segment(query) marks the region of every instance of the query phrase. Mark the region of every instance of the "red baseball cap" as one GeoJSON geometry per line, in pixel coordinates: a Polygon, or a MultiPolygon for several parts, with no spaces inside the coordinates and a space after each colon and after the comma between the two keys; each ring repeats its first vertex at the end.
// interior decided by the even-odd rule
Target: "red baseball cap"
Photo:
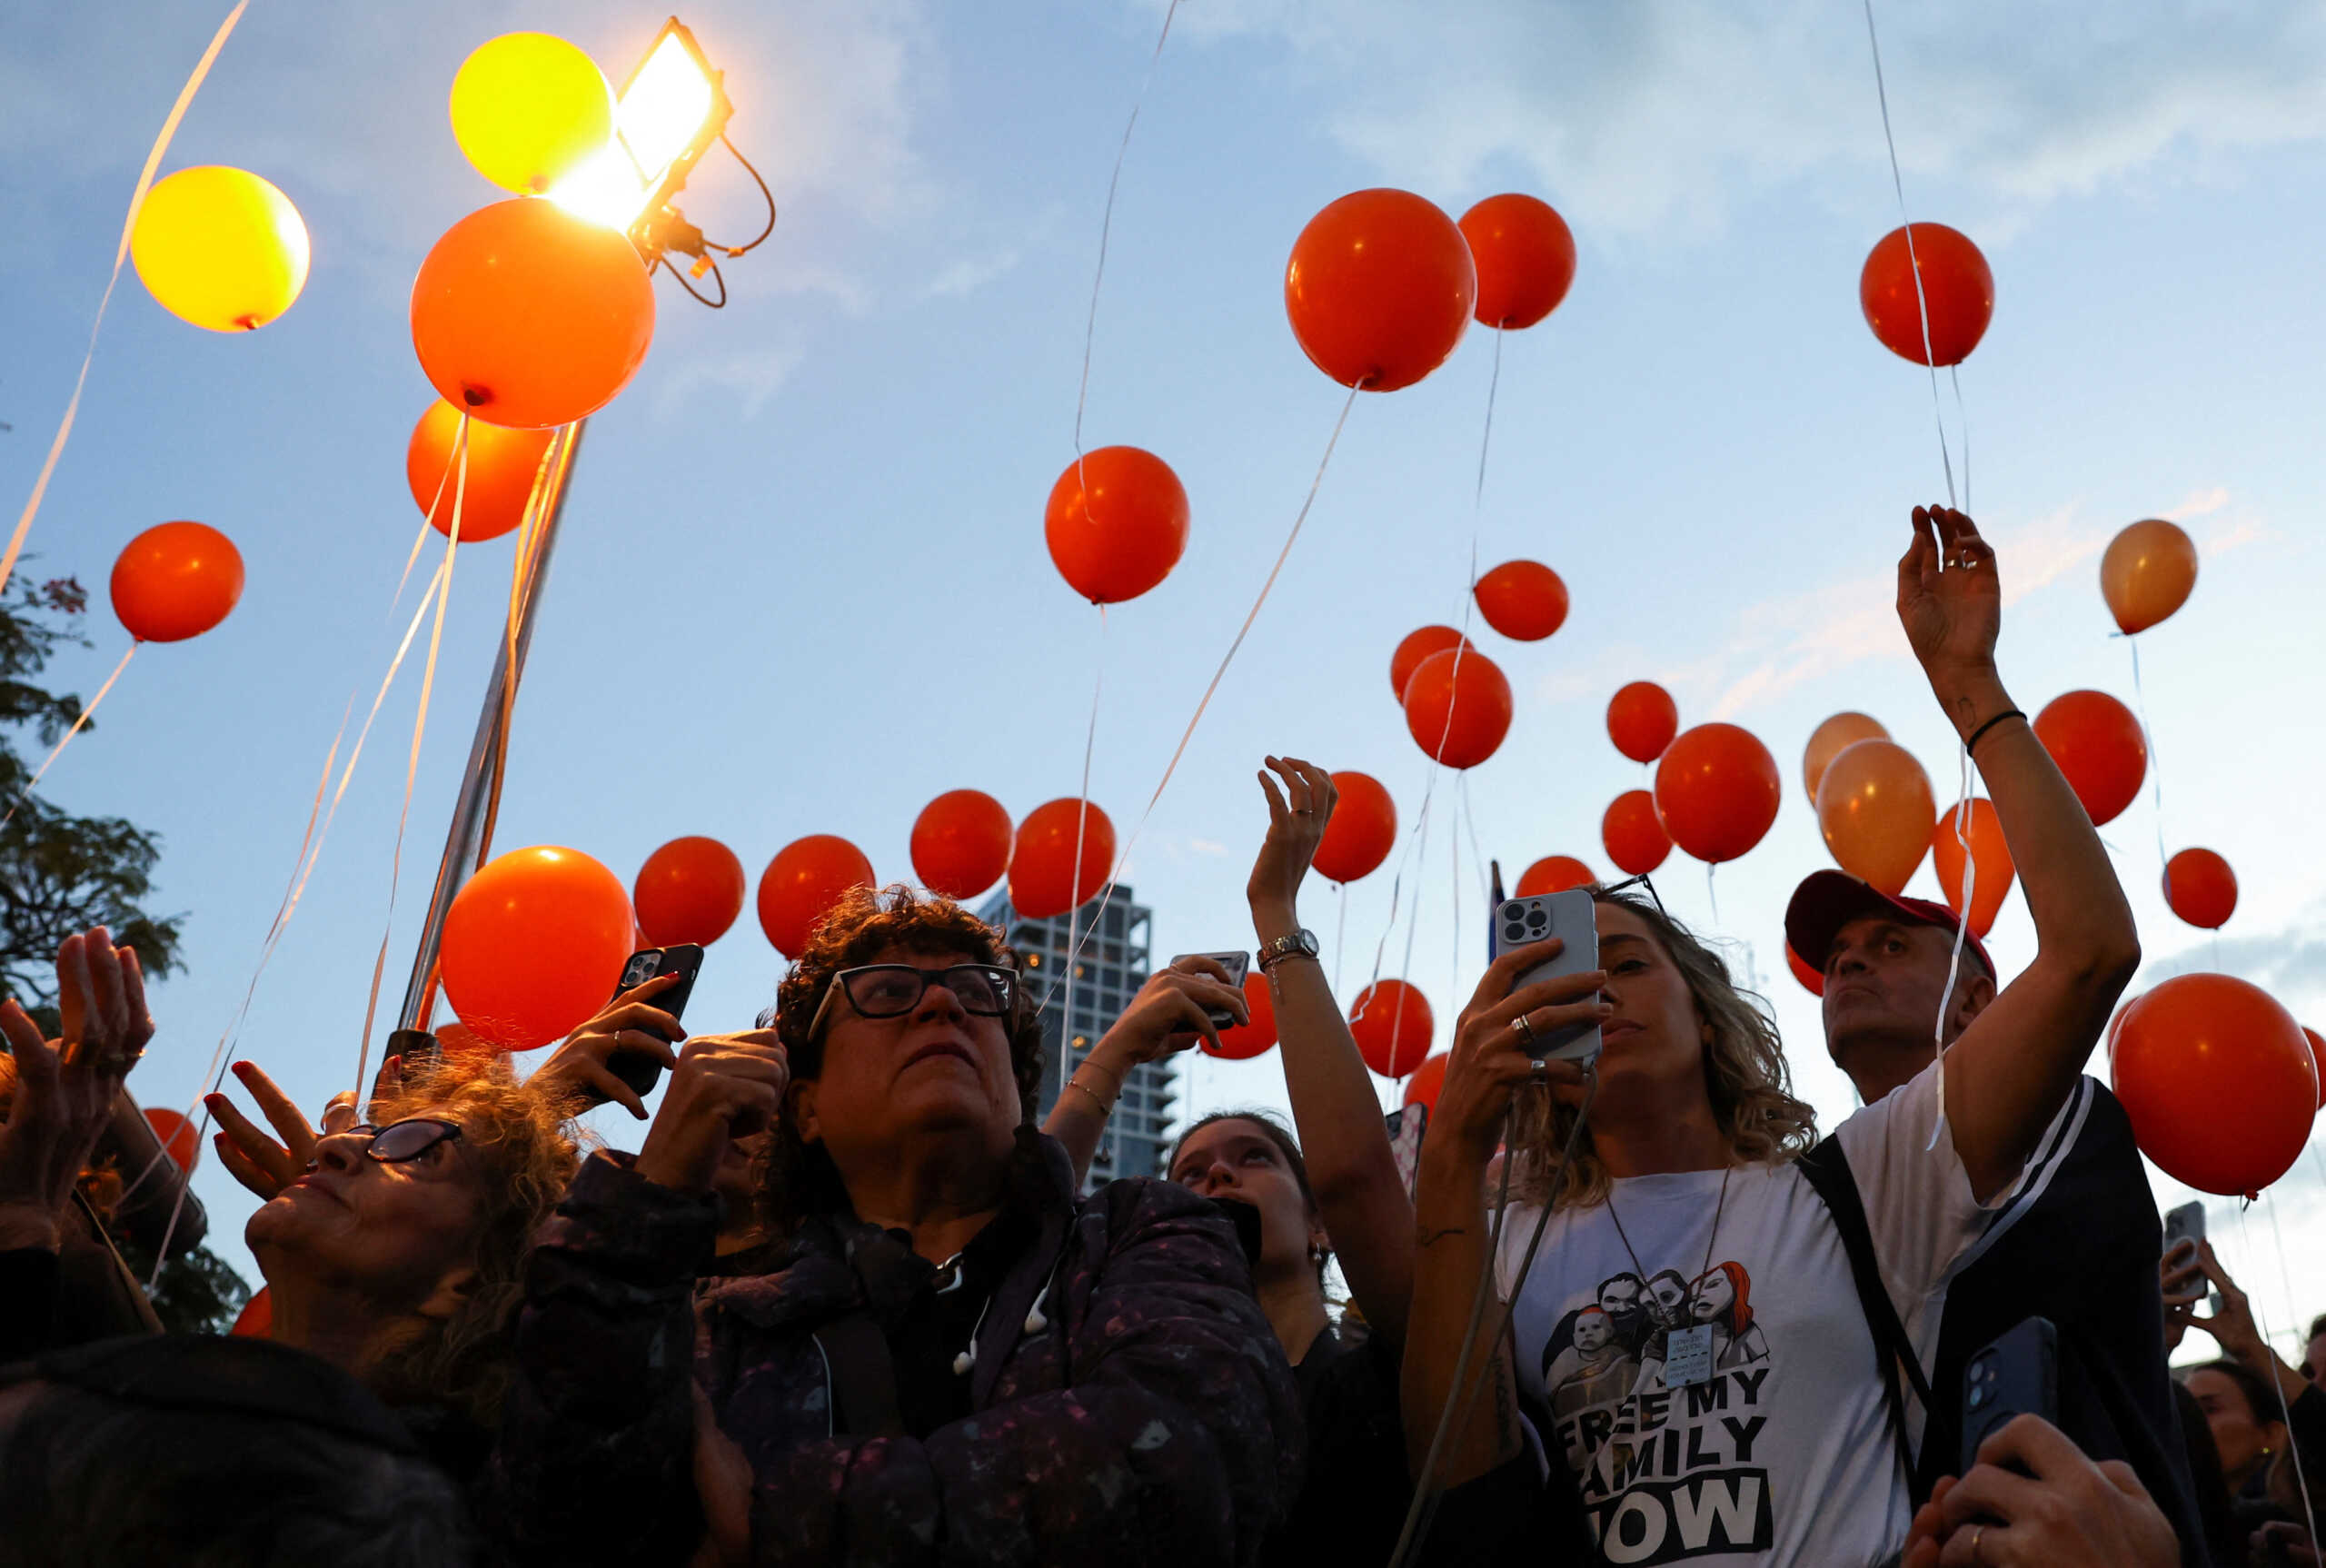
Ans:
{"type": "MultiPolygon", "coordinates": [[[[1805,964],[1823,974],[1836,934],[1850,921],[1865,917],[1885,918],[1938,928],[1953,936],[1960,926],[1955,913],[1945,905],[1926,899],[1890,896],[1852,875],[1835,868],[1814,872],[1797,887],[1788,905],[1784,924],[1788,944],[1805,964]]],[[[1963,947],[1992,980],[2000,979],[1993,960],[1976,934],[1965,931],[1963,947]]]]}

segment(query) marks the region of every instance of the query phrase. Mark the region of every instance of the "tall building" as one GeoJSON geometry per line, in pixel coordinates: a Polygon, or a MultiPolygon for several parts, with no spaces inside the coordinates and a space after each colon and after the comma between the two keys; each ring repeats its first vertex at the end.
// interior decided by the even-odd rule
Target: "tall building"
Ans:
{"type": "MultiPolygon", "coordinates": [[[[1000,892],[978,911],[981,918],[1001,928],[1024,960],[1029,994],[1043,1008],[1045,1058],[1036,1121],[1046,1119],[1071,1073],[1127,1008],[1149,975],[1151,910],[1136,904],[1131,888],[1118,885],[1101,912],[1094,900],[1070,919],[1068,916],[1032,920],[1019,916],[1000,892]],[[1069,962],[1076,963],[1072,989],[1073,1017],[1067,1018],[1069,962]],[[1082,948],[1079,960],[1072,958],[1077,940],[1082,948]]],[[[1162,1174],[1177,1071],[1168,1059],[1131,1069],[1089,1168],[1088,1186],[1122,1177],[1162,1174]]]]}

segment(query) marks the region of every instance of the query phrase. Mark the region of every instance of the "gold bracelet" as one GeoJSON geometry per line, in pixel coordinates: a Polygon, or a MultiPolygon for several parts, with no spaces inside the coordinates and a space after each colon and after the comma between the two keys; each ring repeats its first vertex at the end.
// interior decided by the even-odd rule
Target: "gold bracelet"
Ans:
{"type": "Polygon", "coordinates": [[[1122,1076],[1108,1065],[1099,1063],[1093,1057],[1087,1058],[1079,1066],[1078,1071],[1084,1069],[1094,1069],[1102,1072],[1113,1079],[1118,1092],[1122,1086],[1122,1076]]]}
{"type": "Polygon", "coordinates": [[[1079,1090],[1098,1107],[1102,1116],[1111,1116],[1111,1103],[1102,1098],[1086,1086],[1082,1085],[1077,1077],[1069,1077],[1064,1087],[1079,1090]]]}

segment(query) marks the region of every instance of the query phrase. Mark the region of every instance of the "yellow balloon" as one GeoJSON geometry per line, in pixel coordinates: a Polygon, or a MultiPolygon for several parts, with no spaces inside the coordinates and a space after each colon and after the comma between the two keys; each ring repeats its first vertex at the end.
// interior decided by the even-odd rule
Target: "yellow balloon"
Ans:
{"type": "Polygon", "coordinates": [[[613,97],[601,70],[586,53],[565,40],[542,33],[518,32],[493,38],[471,54],[457,72],[450,99],[450,117],[458,144],[476,169],[494,184],[521,194],[541,194],[607,144],[613,128],[613,97]]]}
{"type": "Polygon", "coordinates": [[[132,261],[140,278],[163,308],[194,325],[222,332],[256,330],[288,311],[303,288],[311,263],[309,233],[296,208],[276,186],[252,173],[224,166],[197,166],[175,172],[150,187],[132,231],[132,261]]]}

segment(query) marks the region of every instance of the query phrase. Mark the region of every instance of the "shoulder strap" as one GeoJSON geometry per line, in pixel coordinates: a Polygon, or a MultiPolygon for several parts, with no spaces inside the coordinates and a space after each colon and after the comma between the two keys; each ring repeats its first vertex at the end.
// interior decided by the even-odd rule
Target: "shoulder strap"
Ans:
{"type": "Polygon", "coordinates": [[[815,1329],[812,1333],[827,1361],[833,1386],[835,1431],[857,1437],[899,1436],[904,1430],[899,1405],[894,1365],[885,1337],[870,1312],[860,1307],[815,1329]]]}
{"type": "Polygon", "coordinates": [[[1949,1414],[1941,1411],[1881,1276],[1878,1259],[1861,1197],[1839,1139],[1829,1134],[1795,1164],[1827,1208],[1842,1238],[1855,1288],[1874,1342],[1877,1374],[1887,1408],[1898,1460],[1915,1508],[1928,1500],[1908,1431],[1899,1374],[1902,1371],[1924,1414],[1923,1447],[1948,1443],[1953,1425],[1949,1414]]]}

